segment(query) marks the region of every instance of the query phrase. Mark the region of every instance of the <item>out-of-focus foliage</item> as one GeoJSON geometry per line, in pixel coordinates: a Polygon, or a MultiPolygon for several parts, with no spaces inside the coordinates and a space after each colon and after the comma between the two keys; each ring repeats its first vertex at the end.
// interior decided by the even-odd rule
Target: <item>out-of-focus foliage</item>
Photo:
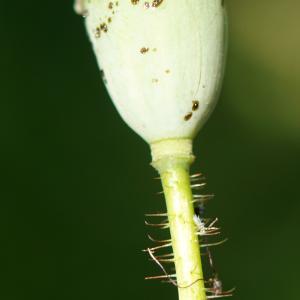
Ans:
{"type": "Polygon", "coordinates": [[[227,83],[231,90],[236,90],[237,97],[230,96],[230,103],[241,119],[254,129],[256,134],[265,135],[271,135],[277,138],[282,138],[296,141],[300,141],[300,89],[299,85],[300,67],[300,58],[299,54],[300,44],[300,22],[299,18],[300,2],[296,0],[276,1],[269,0],[259,1],[239,1],[229,0],[230,14],[230,61],[234,66],[229,65],[227,83]]]}
{"type": "MultiPolygon", "coordinates": [[[[0,161],[2,176],[0,194],[1,280],[0,298],[6,300],[89,299],[176,299],[176,288],[155,282],[144,282],[143,275],[159,274],[159,270],[140,250],[148,245],[143,213],[164,209],[163,199],[154,194],[161,189],[158,182],[151,179],[156,175],[149,165],[150,157],[147,145],[126,127],[114,109],[102,83],[81,19],[73,13],[72,2],[3,1],[0,10],[0,83],[0,161]]],[[[300,206],[299,197],[300,159],[300,59],[300,3],[296,0],[275,1],[267,0],[228,0],[230,23],[230,37],[227,70],[219,105],[196,141],[195,152],[198,158],[192,170],[205,172],[208,183],[207,191],[217,195],[208,207],[207,216],[219,216],[224,235],[229,237],[228,243],[214,249],[215,263],[226,288],[237,286],[235,299],[297,299],[299,291],[297,287],[300,243],[298,236],[300,206]]],[[[154,237],[159,237],[159,232],[153,232],[154,237]]]]}

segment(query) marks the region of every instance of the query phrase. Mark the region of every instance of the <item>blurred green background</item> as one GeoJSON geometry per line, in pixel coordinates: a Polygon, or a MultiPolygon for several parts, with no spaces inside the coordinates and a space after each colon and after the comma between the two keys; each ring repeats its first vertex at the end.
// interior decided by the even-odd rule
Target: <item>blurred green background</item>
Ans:
{"type": "MultiPolygon", "coordinates": [[[[2,1],[0,11],[0,64],[1,68],[0,109],[0,161],[2,174],[0,194],[1,279],[0,300],[123,299],[176,299],[176,289],[170,285],[144,281],[142,276],[160,274],[158,267],[149,262],[141,250],[148,245],[144,223],[144,214],[164,207],[163,200],[154,194],[161,188],[152,178],[157,175],[149,165],[150,157],[148,146],[123,123],[112,104],[101,81],[94,57],[85,32],[82,19],[73,12],[72,1],[2,1]]],[[[202,171],[208,179],[208,191],[217,195],[208,208],[208,215],[219,217],[223,232],[230,240],[214,251],[216,265],[226,288],[238,287],[234,299],[298,299],[299,259],[300,244],[299,235],[300,121],[300,2],[296,0],[255,0],[249,1],[229,0],[230,32],[228,63],[222,95],[216,110],[196,141],[195,152],[198,158],[193,167],[194,171],[202,171]]]]}

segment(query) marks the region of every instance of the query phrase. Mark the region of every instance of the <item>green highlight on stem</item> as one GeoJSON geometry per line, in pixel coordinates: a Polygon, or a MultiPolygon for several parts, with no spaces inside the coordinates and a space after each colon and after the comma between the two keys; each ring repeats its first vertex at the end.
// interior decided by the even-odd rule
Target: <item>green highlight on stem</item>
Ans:
{"type": "Polygon", "coordinates": [[[193,202],[193,197],[190,184],[189,168],[194,160],[192,153],[192,141],[188,139],[171,139],[158,142],[151,145],[152,155],[153,160],[152,165],[158,171],[160,175],[165,196],[171,236],[179,295],[179,300],[206,300],[206,295],[201,261],[199,240],[196,231],[196,227],[193,220],[194,213],[193,202]]]}

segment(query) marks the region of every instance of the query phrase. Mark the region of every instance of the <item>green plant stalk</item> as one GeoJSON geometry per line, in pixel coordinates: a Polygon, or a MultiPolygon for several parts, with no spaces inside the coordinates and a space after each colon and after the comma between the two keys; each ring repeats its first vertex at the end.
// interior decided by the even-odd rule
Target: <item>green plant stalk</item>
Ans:
{"type": "Polygon", "coordinates": [[[178,286],[179,300],[205,300],[206,297],[201,260],[199,241],[196,231],[196,227],[193,220],[194,212],[193,203],[193,199],[190,182],[189,169],[194,158],[190,150],[181,149],[182,144],[187,144],[192,143],[188,140],[174,140],[165,147],[162,155],[151,164],[159,171],[165,196],[171,236],[176,272],[176,277],[178,286]],[[173,147],[170,154],[166,148],[173,147]]]}

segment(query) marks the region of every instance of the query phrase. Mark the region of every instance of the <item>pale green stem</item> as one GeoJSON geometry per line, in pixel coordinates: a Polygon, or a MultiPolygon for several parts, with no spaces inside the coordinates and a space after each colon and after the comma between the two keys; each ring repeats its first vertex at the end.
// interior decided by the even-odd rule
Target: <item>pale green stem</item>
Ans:
{"type": "Polygon", "coordinates": [[[175,264],[179,296],[179,300],[205,300],[206,298],[200,253],[200,249],[198,237],[196,233],[196,227],[193,220],[194,210],[192,202],[193,198],[190,185],[189,168],[193,160],[191,153],[191,148],[189,152],[182,149],[186,148],[181,141],[190,143],[190,140],[169,140],[168,145],[164,144],[163,151],[154,151],[152,146],[152,155],[154,159],[153,166],[157,169],[160,174],[166,201],[175,264]],[[170,151],[166,150],[169,146],[173,147],[170,151]]]}

